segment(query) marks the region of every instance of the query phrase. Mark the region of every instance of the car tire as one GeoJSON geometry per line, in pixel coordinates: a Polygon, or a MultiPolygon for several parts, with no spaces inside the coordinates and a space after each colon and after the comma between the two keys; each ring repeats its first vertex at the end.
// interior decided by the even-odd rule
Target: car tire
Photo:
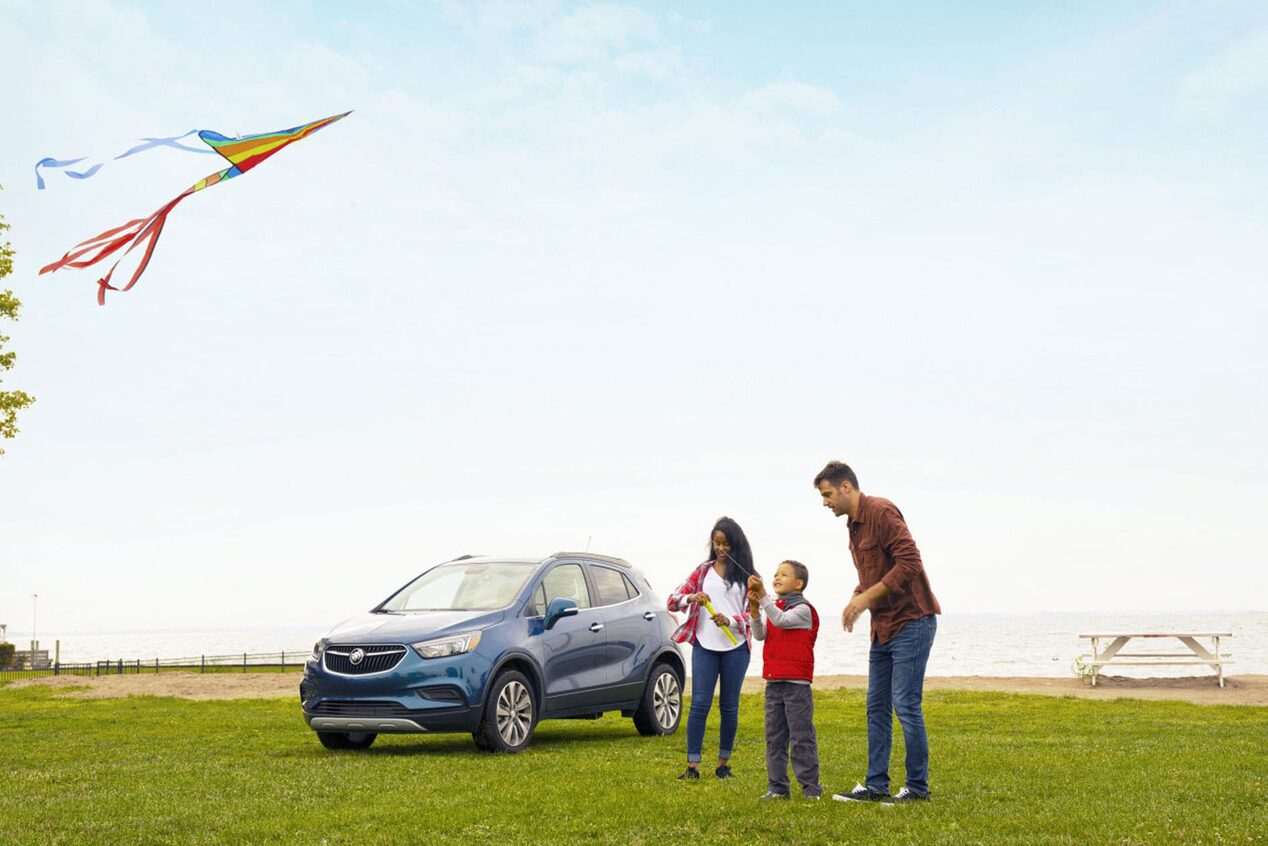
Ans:
{"type": "Polygon", "coordinates": [[[377,733],[359,732],[350,733],[340,732],[317,732],[318,738],[324,747],[331,750],[361,750],[369,748],[374,742],[377,737],[377,733]]]}
{"type": "Polygon", "coordinates": [[[653,667],[641,702],[633,717],[633,722],[640,735],[646,736],[669,735],[675,733],[679,726],[682,714],[682,680],[668,663],[658,663],[653,667]]]}
{"type": "Polygon", "coordinates": [[[511,669],[498,675],[490,687],[479,726],[473,735],[476,746],[483,751],[507,753],[516,753],[526,748],[531,740],[537,721],[537,712],[530,683],[522,673],[511,669]]]}

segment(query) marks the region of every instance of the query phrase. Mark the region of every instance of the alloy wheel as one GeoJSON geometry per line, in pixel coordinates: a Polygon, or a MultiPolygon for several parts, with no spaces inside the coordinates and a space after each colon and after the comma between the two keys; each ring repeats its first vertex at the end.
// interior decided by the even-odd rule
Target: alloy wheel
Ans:
{"type": "Polygon", "coordinates": [[[657,678],[653,692],[653,709],[658,723],[662,728],[667,730],[673,727],[678,719],[681,708],[681,692],[676,676],[671,672],[664,672],[657,678]]]}
{"type": "Polygon", "coordinates": [[[517,747],[525,741],[532,726],[533,708],[531,696],[525,686],[519,682],[512,680],[505,685],[498,694],[496,706],[496,724],[500,737],[508,746],[517,747]]]}

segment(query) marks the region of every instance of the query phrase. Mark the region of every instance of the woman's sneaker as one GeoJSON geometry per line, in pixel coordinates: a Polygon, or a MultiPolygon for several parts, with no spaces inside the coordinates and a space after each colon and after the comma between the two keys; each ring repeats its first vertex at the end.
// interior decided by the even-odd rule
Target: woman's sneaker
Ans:
{"type": "Polygon", "coordinates": [[[697,768],[691,767],[687,767],[683,773],[676,778],[679,780],[697,780],[701,777],[697,768]]]}
{"type": "Polygon", "coordinates": [[[858,802],[881,802],[890,798],[888,794],[873,790],[857,783],[853,790],[848,793],[839,793],[833,794],[833,799],[837,801],[858,802]]]}
{"type": "Polygon", "coordinates": [[[886,804],[892,805],[905,804],[916,802],[929,802],[929,796],[916,794],[904,785],[892,798],[888,798],[884,800],[886,804]]]}
{"type": "Polygon", "coordinates": [[[718,779],[724,779],[733,778],[732,770],[729,765],[721,765],[716,768],[715,775],[718,779]]]}

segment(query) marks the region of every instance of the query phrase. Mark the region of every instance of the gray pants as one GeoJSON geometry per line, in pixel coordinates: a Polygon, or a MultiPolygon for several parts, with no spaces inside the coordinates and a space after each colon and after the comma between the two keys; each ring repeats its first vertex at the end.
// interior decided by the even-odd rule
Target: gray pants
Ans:
{"type": "Polygon", "coordinates": [[[817,740],[813,719],[814,705],[811,685],[768,680],[765,692],[765,717],[766,759],[769,791],[788,795],[790,790],[788,770],[790,756],[792,768],[805,796],[819,796],[822,792],[819,775],[817,740]]]}

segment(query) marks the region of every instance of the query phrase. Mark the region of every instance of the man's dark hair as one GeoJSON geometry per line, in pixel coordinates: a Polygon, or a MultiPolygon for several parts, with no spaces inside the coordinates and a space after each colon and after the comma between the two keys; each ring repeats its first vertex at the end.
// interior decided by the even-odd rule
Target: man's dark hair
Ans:
{"type": "Polygon", "coordinates": [[[859,486],[856,474],[847,464],[836,460],[828,462],[825,466],[816,476],[813,483],[815,488],[818,488],[821,482],[826,480],[834,487],[838,487],[844,482],[848,482],[857,490],[859,486]]]}
{"type": "Polygon", "coordinates": [[[803,592],[808,585],[808,568],[803,564],[795,560],[785,560],[782,564],[788,564],[793,571],[795,578],[803,582],[803,592]]]}

